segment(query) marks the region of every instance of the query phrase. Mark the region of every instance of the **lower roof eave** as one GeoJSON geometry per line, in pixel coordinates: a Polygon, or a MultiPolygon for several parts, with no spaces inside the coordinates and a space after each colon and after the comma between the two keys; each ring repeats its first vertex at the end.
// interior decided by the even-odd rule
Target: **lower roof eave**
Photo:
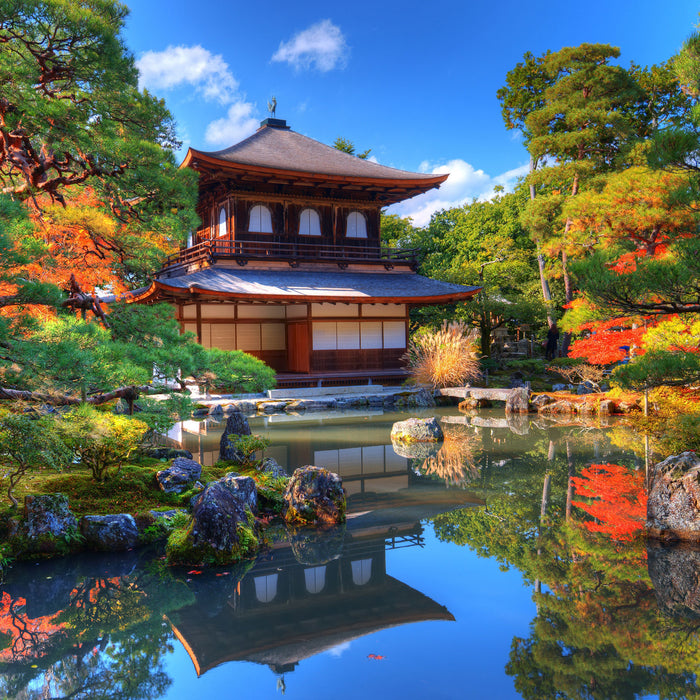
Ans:
{"type": "Polygon", "coordinates": [[[206,289],[194,286],[185,288],[168,285],[156,280],[146,290],[138,290],[129,296],[123,294],[122,299],[128,303],[149,303],[161,301],[175,302],[180,301],[192,302],[198,299],[205,299],[209,301],[292,304],[301,303],[326,303],[379,304],[398,303],[420,306],[448,304],[468,300],[481,291],[482,287],[476,287],[468,291],[444,295],[422,296],[389,296],[313,295],[279,295],[240,293],[206,289]]]}

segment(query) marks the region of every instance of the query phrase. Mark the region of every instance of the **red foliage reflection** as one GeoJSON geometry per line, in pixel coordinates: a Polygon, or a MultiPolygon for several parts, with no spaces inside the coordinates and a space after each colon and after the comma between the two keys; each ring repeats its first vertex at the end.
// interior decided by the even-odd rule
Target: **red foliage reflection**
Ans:
{"type": "Polygon", "coordinates": [[[637,532],[644,527],[646,516],[647,498],[644,473],[640,471],[633,471],[623,466],[612,464],[595,465],[582,469],[582,477],[572,477],[576,494],[594,499],[591,503],[576,502],[572,503],[596,520],[584,522],[584,527],[590,531],[603,533],[618,541],[630,541],[637,532]]]}

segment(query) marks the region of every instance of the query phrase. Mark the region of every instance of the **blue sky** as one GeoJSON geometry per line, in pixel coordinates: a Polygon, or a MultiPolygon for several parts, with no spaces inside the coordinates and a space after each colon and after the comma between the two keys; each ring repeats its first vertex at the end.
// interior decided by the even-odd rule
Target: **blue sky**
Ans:
{"type": "Polygon", "coordinates": [[[382,164],[410,171],[450,172],[450,179],[439,189],[391,209],[424,225],[433,211],[489,195],[495,185],[511,186],[526,169],[527,155],[517,135],[504,129],[496,94],[507,73],[528,50],[535,54],[588,42],[608,43],[621,48],[621,65],[658,63],[674,55],[697,22],[700,4],[692,0],[590,0],[583,2],[554,2],[550,0],[434,0],[417,3],[381,0],[334,3],[311,1],[227,2],[208,0],[184,3],[161,0],[125,0],[131,11],[124,38],[138,62],[143,85],[166,101],[177,122],[179,136],[186,146],[211,151],[226,147],[249,135],[268,114],[266,104],[273,94],[277,99],[277,115],[299,132],[330,145],[339,136],[352,140],[360,151],[371,147],[373,157],[382,164]]]}

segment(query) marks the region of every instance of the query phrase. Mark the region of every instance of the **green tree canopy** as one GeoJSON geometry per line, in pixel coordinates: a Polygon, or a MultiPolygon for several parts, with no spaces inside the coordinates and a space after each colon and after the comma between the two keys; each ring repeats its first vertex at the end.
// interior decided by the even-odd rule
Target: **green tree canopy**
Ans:
{"type": "Polygon", "coordinates": [[[119,224],[128,224],[128,228],[119,230],[126,240],[115,247],[128,251],[134,266],[147,249],[145,231],[158,231],[162,239],[179,242],[196,223],[194,173],[177,169],[172,150],[179,145],[175,137],[174,123],[163,101],[138,88],[138,72],[120,34],[129,8],[113,0],[1,0],[0,5],[0,80],[4,89],[0,105],[0,186],[2,193],[43,208],[48,201],[65,203],[69,197],[74,199],[84,186],[90,187],[95,199],[91,206],[101,206],[119,224]]]}

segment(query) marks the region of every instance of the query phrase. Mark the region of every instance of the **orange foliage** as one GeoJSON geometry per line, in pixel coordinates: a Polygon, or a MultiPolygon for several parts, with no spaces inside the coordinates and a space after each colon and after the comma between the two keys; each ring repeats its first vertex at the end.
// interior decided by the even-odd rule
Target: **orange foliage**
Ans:
{"type": "Polygon", "coordinates": [[[576,502],[572,503],[596,520],[583,523],[588,531],[605,533],[615,540],[626,541],[633,539],[634,535],[644,527],[646,518],[647,496],[644,481],[644,473],[640,471],[632,471],[623,466],[611,464],[595,465],[582,469],[582,477],[572,477],[576,494],[594,499],[592,503],[576,502]]]}
{"type": "Polygon", "coordinates": [[[77,281],[83,291],[93,294],[96,287],[104,288],[110,285],[117,294],[127,289],[115,272],[115,264],[121,253],[117,242],[121,225],[98,211],[99,203],[91,190],[87,189],[71,199],[67,209],[51,206],[41,212],[30,208],[30,216],[36,227],[36,235],[41,237],[46,246],[46,255],[29,263],[24,269],[32,279],[55,284],[62,288],[67,288],[71,274],[75,275],[77,281]]]}
{"type": "Polygon", "coordinates": [[[47,643],[53,635],[62,631],[64,625],[58,625],[53,622],[62,611],[57,612],[52,615],[29,619],[23,609],[27,601],[23,598],[12,599],[9,593],[3,592],[0,598],[0,633],[7,635],[11,638],[10,644],[0,651],[0,662],[16,662],[20,660],[35,659],[40,658],[47,643]]]}
{"type": "MultiPolygon", "coordinates": [[[[621,239],[632,241],[639,250],[641,256],[660,254],[671,237],[695,234],[697,212],[691,208],[675,206],[668,194],[687,184],[687,174],[676,171],[652,171],[644,167],[636,166],[612,175],[607,180],[603,190],[583,193],[572,202],[568,213],[572,218],[572,229],[596,233],[602,245],[612,244],[621,239]]],[[[633,262],[633,257],[629,257],[628,262],[633,262]]]]}
{"type": "Polygon", "coordinates": [[[629,357],[628,350],[621,349],[625,346],[630,349],[634,348],[633,354],[637,356],[644,354],[644,350],[641,346],[646,330],[642,325],[636,328],[620,328],[620,326],[631,325],[630,319],[618,318],[602,322],[589,323],[583,324],[582,329],[594,330],[592,334],[588,337],[575,340],[570,347],[569,356],[583,358],[592,363],[604,365],[621,361],[629,357]]]}
{"type": "MultiPolygon", "coordinates": [[[[34,225],[34,236],[44,248],[29,261],[9,270],[9,274],[33,281],[53,284],[62,289],[67,289],[72,274],[76,280],[83,293],[94,294],[96,289],[107,290],[117,294],[127,291],[129,285],[122,277],[121,264],[128,260],[143,260],[142,255],[151,255],[155,249],[166,255],[174,252],[174,244],[164,233],[133,230],[103,210],[100,202],[90,188],[74,189],[65,207],[40,200],[37,205],[26,203],[31,221],[34,225]]],[[[0,295],[11,295],[18,289],[12,283],[2,282],[0,286],[0,295]]],[[[41,315],[47,313],[45,309],[33,307],[30,312],[41,315]]],[[[11,315],[17,310],[8,310],[11,315]]]]}

